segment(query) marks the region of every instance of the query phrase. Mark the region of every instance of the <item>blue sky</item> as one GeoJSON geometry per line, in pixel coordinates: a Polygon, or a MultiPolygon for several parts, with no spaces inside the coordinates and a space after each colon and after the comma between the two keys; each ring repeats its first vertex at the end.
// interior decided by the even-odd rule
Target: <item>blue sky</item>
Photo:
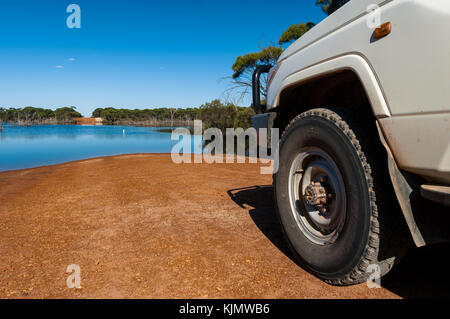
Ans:
{"type": "Polygon", "coordinates": [[[0,107],[17,107],[30,106],[52,108],[75,105],[85,116],[90,116],[93,109],[100,107],[122,107],[139,108],[199,106],[208,101],[221,97],[227,83],[221,79],[232,74],[231,68],[236,56],[255,51],[267,44],[276,43],[282,32],[292,24],[309,21],[320,22],[325,16],[313,0],[291,1],[280,0],[274,1],[213,1],[193,0],[189,1],[99,0],[80,0],[64,1],[58,0],[12,1],[0,0],[0,107]],[[82,29],[69,29],[66,25],[66,8],[73,2],[81,7],[82,29]]]}

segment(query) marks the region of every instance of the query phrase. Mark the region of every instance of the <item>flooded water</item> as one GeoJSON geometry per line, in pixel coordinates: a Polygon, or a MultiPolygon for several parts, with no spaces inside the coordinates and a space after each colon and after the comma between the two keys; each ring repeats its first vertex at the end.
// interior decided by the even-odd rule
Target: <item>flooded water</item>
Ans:
{"type": "Polygon", "coordinates": [[[164,128],[107,126],[66,126],[52,125],[50,126],[33,126],[29,127],[3,126],[3,130],[0,130],[0,171],[20,169],[57,164],[73,161],[98,157],[142,153],[170,153],[175,142],[171,141],[170,129],[164,128]]]}

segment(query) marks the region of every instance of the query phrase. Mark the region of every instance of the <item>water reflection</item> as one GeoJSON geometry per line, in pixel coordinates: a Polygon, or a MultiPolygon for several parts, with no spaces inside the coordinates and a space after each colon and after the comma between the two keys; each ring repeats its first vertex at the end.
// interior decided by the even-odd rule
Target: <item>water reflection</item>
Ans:
{"type": "Polygon", "coordinates": [[[18,169],[57,164],[72,161],[97,157],[139,153],[170,153],[174,144],[171,140],[170,128],[127,127],[111,126],[64,126],[53,125],[49,126],[35,126],[27,127],[5,126],[0,133],[0,171],[18,169]]]}

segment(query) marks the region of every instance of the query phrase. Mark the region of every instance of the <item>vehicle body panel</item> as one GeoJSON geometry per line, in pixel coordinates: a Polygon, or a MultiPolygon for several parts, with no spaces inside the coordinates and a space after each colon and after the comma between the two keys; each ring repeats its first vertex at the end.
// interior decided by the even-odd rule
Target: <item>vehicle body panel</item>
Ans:
{"type": "Polygon", "coordinates": [[[423,176],[429,180],[450,185],[450,112],[432,114],[399,116],[382,119],[379,121],[383,130],[387,140],[389,140],[390,148],[395,151],[395,157],[396,161],[402,169],[423,176]]]}

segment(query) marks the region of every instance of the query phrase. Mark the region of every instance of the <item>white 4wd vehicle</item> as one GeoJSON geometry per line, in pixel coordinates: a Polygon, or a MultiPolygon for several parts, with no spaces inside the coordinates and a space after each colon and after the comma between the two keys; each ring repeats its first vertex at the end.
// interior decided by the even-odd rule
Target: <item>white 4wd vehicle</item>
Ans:
{"type": "Polygon", "coordinates": [[[390,271],[402,255],[411,239],[418,247],[449,240],[450,202],[450,41],[450,0],[352,0],[306,34],[286,50],[269,73],[267,106],[260,105],[259,80],[261,73],[269,71],[268,67],[259,67],[254,76],[254,108],[258,114],[254,119],[254,127],[280,128],[281,132],[279,170],[273,178],[278,215],[287,240],[300,265],[312,273],[331,284],[348,285],[364,282],[377,267],[383,275],[390,271]],[[381,24],[371,26],[379,17],[381,24]],[[375,12],[367,10],[379,6],[375,12]]]}

